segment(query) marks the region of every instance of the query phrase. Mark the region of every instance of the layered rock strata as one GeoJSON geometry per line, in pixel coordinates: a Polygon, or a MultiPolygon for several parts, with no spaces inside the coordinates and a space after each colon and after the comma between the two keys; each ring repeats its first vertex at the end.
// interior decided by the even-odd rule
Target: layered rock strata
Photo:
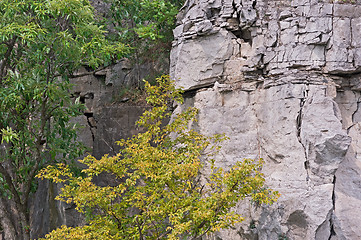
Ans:
{"type": "Polygon", "coordinates": [[[236,210],[245,216],[246,220],[232,229],[219,232],[210,238],[219,239],[262,239],[266,240],[289,239],[361,239],[361,230],[358,226],[361,222],[361,110],[360,106],[361,96],[361,2],[338,2],[307,0],[286,1],[260,0],[188,0],[178,15],[178,24],[174,31],[175,38],[171,55],[171,76],[188,92],[185,106],[193,105],[200,109],[198,128],[203,134],[225,133],[230,139],[226,141],[217,162],[220,166],[227,167],[244,158],[261,158],[265,160],[264,170],[268,186],[280,192],[282,197],[272,206],[263,206],[257,209],[250,203],[240,203],[236,210]]]}

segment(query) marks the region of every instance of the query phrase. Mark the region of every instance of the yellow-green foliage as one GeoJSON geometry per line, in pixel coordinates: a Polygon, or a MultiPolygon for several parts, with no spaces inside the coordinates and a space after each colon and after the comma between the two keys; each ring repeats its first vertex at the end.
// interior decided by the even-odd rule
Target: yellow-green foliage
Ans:
{"type": "Polygon", "coordinates": [[[70,203],[75,203],[78,211],[91,214],[88,225],[74,228],[64,226],[47,235],[46,239],[168,239],[195,238],[230,226],[243,220],[241,216],[229,210],[240,200],[250,196],[256,204],[271,204],[278,198],[278,193],[264,187],[265,180],[260,170],[262,166],[261,161],[247,160],[239,162],[228,171],[215,167],[211,155],[217,152],[219,143],[226,137],[220,135],[206,137],[193,130],[188,128],[190,121],[196,121],[197,109],[191,108],[175,116],[169,125],[164,125],[164,120],[170,117],[167,104],[171,101],[182,102],[181,91],[176,89],[167,75],[157,79],[158,86],[152,86],[146,82],[146,89],[149,94],[147,101],[153,105],[152,109],[145,112],[137,124],[146,131],[126,140],[122,140],[118,142],[122,150],[115,156],[104,155],[99,161],[90,155],[80,161],[88,167],[83,170],[85,177],[74,177],[66,165],[50,166],[40,172],[38,177],[51,179],[55,182],[61,182],[65,185],[57,199],[70,203]],[[111,174],[118,179],[119,185],[102,187],[95,185],[92,179],[101,173],[111,174]],[[200,177],[200,171],[205,165],[199,158],[210,160],[211,173],[206,184],[202,184],[200,177]],[[209,154],[205,154],[206,147],[209,154]]]}

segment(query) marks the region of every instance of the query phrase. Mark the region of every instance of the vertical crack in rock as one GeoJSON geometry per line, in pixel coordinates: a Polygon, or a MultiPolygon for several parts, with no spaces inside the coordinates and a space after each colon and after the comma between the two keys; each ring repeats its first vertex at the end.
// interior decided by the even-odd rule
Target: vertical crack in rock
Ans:
{"type": "Polygon", "coordinates": [[[318,227],[315,232],[315,236],[314,239],[317,240],[321,240],[326,239],[330,240],[336,235],[334,229],[332,220],[333,216],[333,209],[331,209],[327,214],[326,218],[325,219],[318,227]]]}
{"type": "Polygon", "coordinates": [[[351,117],[352,121],[352,125],[347,129],[349,130],[353,125],[354,127],[354,124],[358,122],[355,116],[357,115],[355,114],[359,111],[361,103],[360,105],[360,100],[359,98],[357,102],[356,105],[357,103],[357,108],[355,110],[352,114],[352,119],[351,117]]]}
{"type": "MultiPolygon", "coordinates": [[[[353,35],[352,20],[351,18],[349,22],[350,36],[350,43],[351,49],[347,49],[350,51],[352,50],[353,42],[353,35]]],[[[355,57],[353,53],[352,56],[352,66],[355,68],[357,68],[355,60],[355,57]]],[[[348,60],[349,62],[349,59],[348,60]]]]}
{"type": "Polygon", "coordinates": [[[83,114],[86,116],[88,125],[91,133],[93,142],[95,141],[95,137],[94,128],[96,129],[97,128],[95,124],[95,120],[93,116],[93,113],[91,112],[87,112],[83,114]]]}
{"type": "MultiPolygon", "coordinates": [[[[95,120],[93,115],[94,115],[92,111],[91,111],[87,108],[84,112],[85,117],[87,118],[87,122],[89,127],[90,132],[91,132],[93,142],[94,144],[95,138],[95,134],[94,129],[98,128],[97,127],[96,124],[96,120],[95,120]]],[[[83,95],[81,93],[80,96],[80,102],[85,105],[86,105],[86,100],[89,99],[94,99],[94,93],[87,93],[83,95]]]]}
{"type": "Polygon", "coordinates": [[[94,94],[95,93],[91,92],[84,93],[80,91],[75,91],[77,92],[72,93],[71,98],[78,99],[74,101],[78,101],[85,106],[85,110],[84,110],[83,114],[86,118],[89,129],[92,136],[92,146],[93,146],[95,139],[95,133],[94,129],[96,129],[96,121],[94,118],[93,113],[87,106],[87,99],[91,99],[90,100],[94,99],[94,94]]]}
{"type": "Polygon", "coordinates": [[[309,92],[308,85],[304,85],[306,86],[306,88],[303,93],[303,98],[300,99],[300,109],[298,113],[298,115],[296,119],[297,129],[297,137],[299,142],[302,146],[304,150],[305,159],[304,166],[305,169],[307,174],[306,181],[309,181],[309,162],[307,156],[306,146],[303,144],[301,134],[302,121],[303,109],[308,96],[308,90],[309,92]]]}
{"type": "Polygon", "coordinates": [[[329,219],[330,223],[329,222],[330,226],[330,235],[328,239],[329,240],[331,240],[333,236],[337,235],[336,234],[334,228],[333,217],[335,209],[335,193],[336,179],[336,175],[335,175],[333,180],[333,184],[332,199],[332,205],[333,207],[331,215],[329,219]]]}
{"type": "Polygon", "coordinates": [[[332,240],[336,235],[333,219],[334,219],[335,205],[335,192],[336,176],[334,176],[333,183],[332,202],[332,207],[326,217],[325,221],[321,224],[320,224],[315,233],[315,238],[316,240],[321,239],[325,239],[332,240]]]}
{"type": "Polygon", "coordinates": [[[348,126],[346,130],[347,132],[347,134],[349,134],[351,129],[357,124],[360,120],[356,118],[359,118],[358,113],[359,115],[359,110],[361,110],[361,96],[357,98],[357,103],[356,101],[357,106],[355,110],[351,113],[351,118],[352,122],[350,126],[348,126]]]}

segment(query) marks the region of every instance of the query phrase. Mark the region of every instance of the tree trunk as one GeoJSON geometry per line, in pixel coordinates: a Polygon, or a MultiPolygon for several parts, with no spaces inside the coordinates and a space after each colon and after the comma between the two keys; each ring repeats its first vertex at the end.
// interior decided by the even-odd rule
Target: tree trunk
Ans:
{"type": "Polygon", "coordinates": [[[10,221],[9,216],[5,216],[8,214],[4,211],[4,206],[2,201],[1,200],[0,213],[0,221],[2,229],[4,235],[4,239],[16,239],[16,231],[13,225],[11,219],[10,221]]]}
{"type": "Polygon", "coordinates": [[[1,225],[3,229],[4,233],[4,239],[15,240],[30,240],[29,221],[28,214],[26,211],[26,205],[21,209],[17,208],[14,203],[11,199],[0,198],[0,217],[1,225]]]}

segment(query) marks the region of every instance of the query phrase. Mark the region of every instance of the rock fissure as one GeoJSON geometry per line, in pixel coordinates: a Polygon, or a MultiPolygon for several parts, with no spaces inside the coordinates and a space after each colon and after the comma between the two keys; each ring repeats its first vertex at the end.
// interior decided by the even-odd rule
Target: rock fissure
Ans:
{"type": "Polygon", "coordinates": [[[87,123],[92,136],[93,143],[95,140],[95,134],[94,130],[97,128],[95,119],[94,118],[93,113],[91,112],[87,112],[83,114],[85,115],[87,119],[87,123]]]}
{"type": "Polygon", "coordinates": [[[332,240],[332,237],[336,235],[334,228],[333,218],[334,218],[335,207],[336,201],[335,196],[336,198],[335,194],[336,180],[336,176],[335,174],[332,184],[333,184],[332,199],[332,211],[329,221],[330,221],[329,226],[330,224],[330,235],[328,239],[328,240],[332,240]]]}
{"type": "Polygon", "coordinates": [[[306,88],[304,89],[302,98],[300,100],[300,106],[296,120],[297,136],[298,142],[302,145],[304,152],[305,161],[304,162],[304,168],[306,171],[307,177],[306,175],[306,179],[307,183],[310,179],[309,170],[310,166],[309,165],[308,155],[306,147],[303,142],[301,134],[302,128],[303,109],[307,100],[309,91],[309,86],[307,85],[305,85],[306,88]]]}
{"type": "Polygon", "coordinates": [[[355,124],[359,123],[358,122],[356,118],[356,114],[360,111],[361,111],[361,106],[360,108],[361,103],[359,98],[356,103],[357,105],[356,109],[353,112],[351,116],[352,121],[353,125],[351,127],[355,124]]]}

